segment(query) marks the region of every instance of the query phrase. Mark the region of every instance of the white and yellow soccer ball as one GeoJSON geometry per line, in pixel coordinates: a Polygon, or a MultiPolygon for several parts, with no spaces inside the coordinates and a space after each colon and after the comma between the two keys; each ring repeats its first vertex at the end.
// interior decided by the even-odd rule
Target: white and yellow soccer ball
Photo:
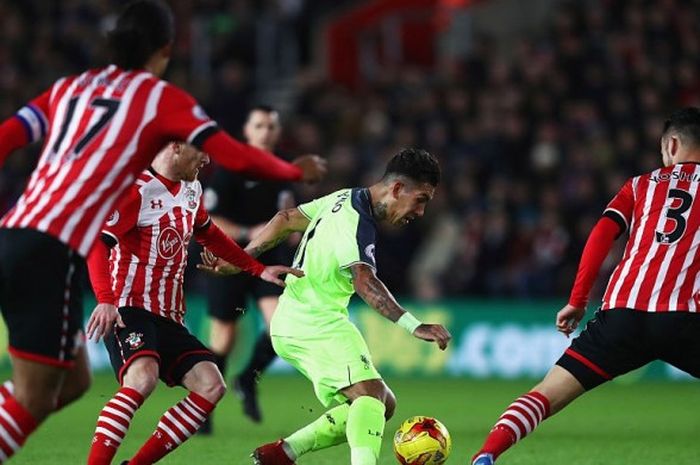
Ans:
{"type": "Polygon", "coordinates": [[[451,449],[451,437],[446,427],[434,417],[416,416],[405,420],[394,435],[394,451],[397,458],[402,465],[439,465],[444,463],[449,456],[451,449]]]}

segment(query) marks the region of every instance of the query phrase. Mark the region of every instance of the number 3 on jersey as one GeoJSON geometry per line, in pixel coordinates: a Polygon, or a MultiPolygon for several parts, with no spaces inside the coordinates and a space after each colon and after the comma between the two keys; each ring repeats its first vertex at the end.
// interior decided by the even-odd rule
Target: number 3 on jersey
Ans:
{"type": "Polygon", "coordinates": [[[316,230],[322,218],[319,218],[313,226],[308,231],[299,246],[295,255],[293,264],[291,268],[302,269],[304,262],[306,252],[309,241],[313,238],[316,230]]]}
{"type": "Polygon", "coordinates": [[[662,244],[671,244],[676,242],[681,238],[685,231],[687,226],[687,220],[683,215],[691,208],[693,200],[693,196],[689,193],[683,190],[674,188],[669,190],[668,198],[672,200],[672,205],[674,199],[679,199],[681,203],[674,207],[669,206],[665,214],[665,218],[675,221],[673,231],[667,232],[655,231],[656,241],[662,244]]]}

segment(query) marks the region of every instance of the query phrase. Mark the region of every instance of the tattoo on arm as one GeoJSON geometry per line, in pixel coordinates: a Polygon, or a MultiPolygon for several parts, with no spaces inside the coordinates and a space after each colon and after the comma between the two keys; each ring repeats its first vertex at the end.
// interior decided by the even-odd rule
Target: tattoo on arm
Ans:
{"type": "Polygon", "coordinates": [[[355,291],[370,306],[383,316],[388,319],[394,322],[398,320],[405,311],[398,303],[391,293],[381,281],[377,277],[373,268],[368,265],[360,263],[352,266],[351,269],[355,291]]]}
{"type": "Polygon", "coordinates": [[[271,240],[266,241],[259,245],[254,247],[246,247],[245,251],[252,256],[256,258],[268,250],[275,247],[286,239],[289,233],[288,233],[271,240]]]}
{"type": "Polygon", "coordinates": [[[303,231],[310,222],[296,207],[278,212],[263,229],[257,237],[252,240],[246,248],[245,251],[256,258],[266,251],[278,245],[285,240],[292,232],[299,231],[303,231]]]}

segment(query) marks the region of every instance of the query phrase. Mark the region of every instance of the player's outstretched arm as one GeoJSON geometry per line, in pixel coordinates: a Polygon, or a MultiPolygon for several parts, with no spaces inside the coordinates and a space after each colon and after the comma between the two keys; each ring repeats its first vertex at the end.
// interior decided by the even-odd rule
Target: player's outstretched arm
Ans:
{"type": "Polygon", "coordinates": [[[243,173],[255,178],[272,180],[291,181],[318,182],[324,177],[327,171],[327,161],[316,155],[306,155],[298,158],[290,163],[283,160],[270,153],[239,142],[223,131],[219,131],[205,141],[202,145],[202,150],[210,154],[215,161],[230,170],[243,173]]]}
{"type": "Polygon", "coordinates": [[[436,342],[442,351],[446,348],[451,336],[447,329],[438,324],[423,324],[412,315],[401,307],[386,286],[376,275],[374,268],[364,263],[358,263],[350,267],[352,273],[354,289],[367,304],[383,316],[393,322],[397,323],[416,337],[427,341],[436,342]]]}
{"type": "Polygon", "coordinates": [[[615,240],[621,232],[621,225],[609,217],[605,216],[600,219],[591,232],[584,248],[574,284],[569,299],[569,303],[558,312],[556,319],[556,325],[558,330],[568,337],[578,326],[584,315],[590,291],[598,275],[601,266],[611,249],[615,240]]]}
{"type": "Polygon", "coordinates": [[[114,296],[111,286],[111,281],[108,258],[109,254],[109,248],[102,240],[98,240],[95,245],[88,258],[87,262],[90,280],[98,302],[89,319],[86,329],[86,334],[89,339],[95,339],[97,342],[102,337],[106,336],[112,328],[115,323],[120,327],[125,327],[114,301],[114,296]]]}
{"type": "Polygon", "coordinates": [[[0,123],[0,165],[2,165],[9,154],[16,150],[40,139],[44,137],[46,133],[48,124],[47,118],[50,90],[42,94],[23,107],[13,116],[0,123]]]}
{"type": "Polygon", "coordinates": [[[154,128],[164,141],[175,140],[184,140],[209,154],[215,162],[230,170],[243,173],[254,178],[285,181],[298,181],[315,182],[324,177],[327,170],[326,161],[315,155],[308,155],[298,158],[291,163],[285,161],[266,151],[261,150],[236,140],[224,131],[220,130],[216,123],[209,118],[189,94],[173,85],[166,85],[163,90],[158,109],[158,115],[167,115],[158,119],[154,128]]]}
{"type": "MultiPolygon", "coordinates": [[[[284,287],[284,282],[281,278],[282,275],[289,273],[299,277],[303,276],[302,272],[283,265],[266,266],[256,260],[248,254],[236,243],[227,236],[216,225],[209,221],[206,228],[196,230],[195,237],[198,242],[208,248],[225,261],[221,264],[215,264],[211,271],[215,271],[218,265],[220,269],[237,270],[243,270],[265,281],[284,287]]],[[[200,269],[206,269],[204,259],[207,252],[203,256],[203,266],[199,266],[200,269]]]]}
{"type": "Polygon", "coordinates": [[[251,241],[245,249],[245,251],[254,257],[258,257],[263,253],[268,250],[275,247],[287,239],[290,233],[304,231],[308,226],[310,221],[297,207],[280,211],[265,225],[257,236],[253,237],[251,241]]]}

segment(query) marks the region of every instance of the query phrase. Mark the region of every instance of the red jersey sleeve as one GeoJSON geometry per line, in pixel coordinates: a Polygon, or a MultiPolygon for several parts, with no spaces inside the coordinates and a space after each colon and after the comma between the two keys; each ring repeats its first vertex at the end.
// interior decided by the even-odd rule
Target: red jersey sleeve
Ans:
{"type": "Polygon", "coordinates": [[[49,103],[51,91],[50,89],[34,99],[26,105],[17,111],[17,113],[0,124],[0,164],[2,164],[10,153],[19,148],[39,140],[46,135],[48,128],[49,103]]]}
{"type": "Polygon", "coordinates": [[[172,85],[167,85],[163,92],[159,109],[159,113],[165,116],[159,120],[159,129],[168,140],[182,140],[195,146],[209,154],[213,160],[229,170],[240,172],[256,178],[263,179],[286,181],[296,181],[302,179],[302,171],[296,166],[281,159],[270,153],[239,142],[223,131],[218,126],[203,110],[191,96],[182,90],[172,85]]]}
{"type": "Polygon", "coordinates": [[[210,215],[204,206],[203,199],[200,198],[200,202],[199,207],[195,215],[194,226],[195,230],[206,228],[210,225],[211,221],[210,215]]]}
{"type": "Polygon", "coordinates": [[[108,242],[110,246],[115,245],[124,234],[136,227],[142,200],[138,184],[133,184],[125,193],[117,203],[117,206],[105,223],[101,233],[109,238],[108,242]]]}
{"type": "Polygon", "coordinates": [[[110,250],[106,243],[102,240],[97,240],[87,259],[87,264],[90,281],[98,303],[106,303],[114,305],[116,300],[112,289],[109,262],[109,258],[110,250]]]}
{"type": "Polygon", "coordinates": [[[628,230],[631,222],[634,209],[634,194],[633,179],[629,179],[623,186],[613,199],[609,203],[602,215],[608,217],[617,223],[620,227],[619,235],[620,235],[628,230]]]}
{"type": "Polygon", "coordinates": [[[578,308],[584,308],[587,304],[588,300],[588,296],[600,270],[600,267],[610,251],[615,240],[619,235],[620,227],[614,218],[604,217],[600,219],[591,232],[588,238],[582,254],[574,285],[571,292],[569,300],[569,304],[578,308]]]}
{"type": "Polygon", "coordinates": [[[141,197],[138,183],[131,186],[117,203],[117,208],[113,211],[103,227],[100,239],[96,243],[89,255],[87,261],[89,276],[98,303],[106,303],[115,304],[115,299],[113,294],[109,260],[110,248],[116,245],[127,232],[136,226],[141,203],[141,197]]]}
{"type": "Polygon", "coordinates": [[[209,249],[217,256],[237,267],[255,276],[259,276],[264,271],[265,266],[247,253],[235,242],[228,237],[218,226],[209,220],[204,227],[195,230],[195,240],[203,246],[209,249]]]}

